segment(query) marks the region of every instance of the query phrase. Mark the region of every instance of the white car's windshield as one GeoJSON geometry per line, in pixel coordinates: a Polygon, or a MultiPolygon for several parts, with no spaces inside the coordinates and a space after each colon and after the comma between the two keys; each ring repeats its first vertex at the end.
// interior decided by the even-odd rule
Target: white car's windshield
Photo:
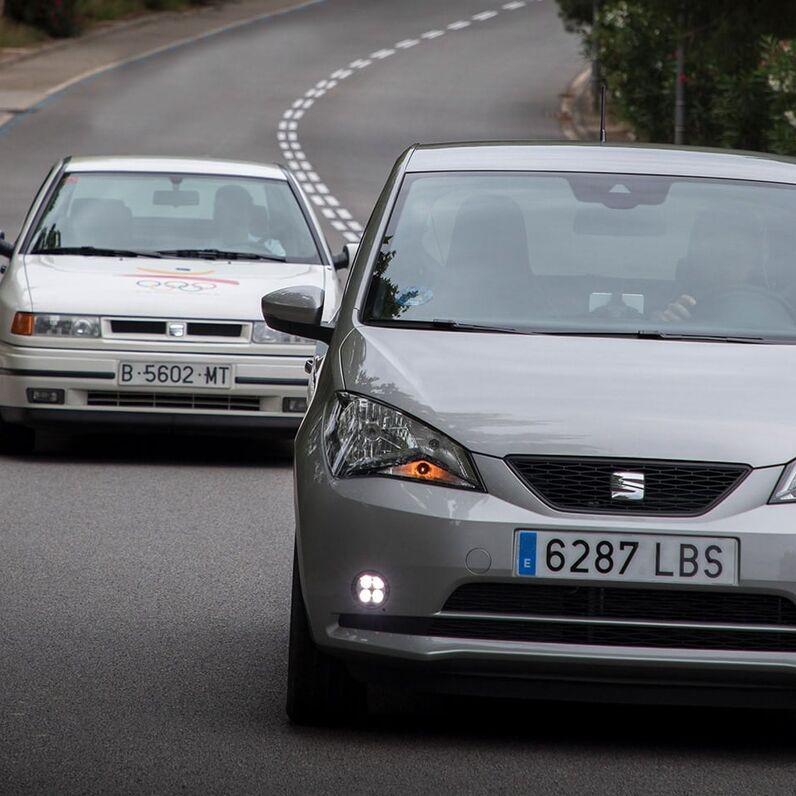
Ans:
{"type": "Polygon", "coordinates": [[[481,325],[506,330],[585,334],[638,334],[654,336],[754,339],[796,339],[796,190],[791,186],[740,181],[639,175],[440,173],[409,175],[405,180],[375,267],[364,315],[367,322],[458,328],[481,325]]]}
{"type": "Polygon", "coordinates": [[[109,254],[142,255],[320,263],[318,248],[296,198],[286,181],[242,177],[155,173],[67,173],[61,179],[33,233],[31,251],[35,253],[96,255],[109,254]]]}

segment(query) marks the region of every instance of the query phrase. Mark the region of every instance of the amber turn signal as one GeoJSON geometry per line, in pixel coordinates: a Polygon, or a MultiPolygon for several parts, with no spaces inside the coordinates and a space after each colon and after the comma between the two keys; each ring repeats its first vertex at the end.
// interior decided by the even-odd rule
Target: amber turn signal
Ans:
{"type": "Polygon", "coordinates": [[[17,312],[14,317],[11,327],[11,331],[13,334],[29,336],[33,335],[34,323],[34,317],[32,313],[24,312],[17,312]]]}
{"type": "Polygon", "coordinates": [[[424,459],[419,459],[400,465],[396,465],[389,468],[389,474],[393,476],[432,481],[439,483],[460,484],[461,480],[448,471],[429,461],[424,459]]]}

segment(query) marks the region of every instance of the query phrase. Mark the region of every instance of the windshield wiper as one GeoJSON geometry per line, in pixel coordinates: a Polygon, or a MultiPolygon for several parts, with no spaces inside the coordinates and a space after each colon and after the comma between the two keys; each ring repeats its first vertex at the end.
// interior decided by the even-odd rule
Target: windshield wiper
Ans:
{"type": "Polygon", "coordinates": [[[696,333],[670,332],[662,330],[568,330],[558,330],[542,329],[533,333],[554,336],[607,337],[621,337],[635,339],[680,340],[689,341],[753,343],[765,343],[768,339],[757,336],[700,334],[696,333]]]}
{"type": "Polygon", "coordinates": [[[32,250],[31,254],[56,254],[107,257],[143,257],[148,258],[161,259],[162,255],[158,252],[123,249],[94,247],[95,246],[72,246],[68,247],[40,248],[32,250]]]}
{"type": "Polygon", "coordinates": [[[450,331],[481,332],[515,334],[533,334],[533,332],[524,332],[515,328],[462,322],[446,319],[420,320],[396,320],[369,320],[373,325],[386,326],[393,328],[411,328],[450,331]]]}
{"type": "Polygon", "coordinates": [[[699,334],[695,333],[671,332],[659,330],[639,330],[634,336],[641,338],[652,339],[696,341],[742,343],[762,343],[767,342],[765,338],[758,336],[732,335],[699,334]]]}
{"type": "Polygon", "coordinates": [[[205,259],[218,260],[222,259],[229,260],[242,260],[265,261],[286,262],[286,256],[255,253],[248,253],[222,250],[211,248],[204,248],[202,249],[189,249],[159,250],[158,254],[165,257],[205,259]]]}

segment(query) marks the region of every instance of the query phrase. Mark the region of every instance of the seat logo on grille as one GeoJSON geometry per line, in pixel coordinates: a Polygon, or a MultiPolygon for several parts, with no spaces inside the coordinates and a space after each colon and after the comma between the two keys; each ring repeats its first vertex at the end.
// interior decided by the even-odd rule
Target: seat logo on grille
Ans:
{"type": "Polygon", "coordinates": [[[175,337],[184,337],[186,330],[186,325],[182,323],[173,322],[168,324],[168,335],[175,337]]]}
{"type": "Polygon", "coordinates": [[[611,492],[611,499],[618,501],[640,501],[644,499],[645,491],[645,476],[643,472],[621,471],[616,471],[611,474],[610,484],[611,492]]]}

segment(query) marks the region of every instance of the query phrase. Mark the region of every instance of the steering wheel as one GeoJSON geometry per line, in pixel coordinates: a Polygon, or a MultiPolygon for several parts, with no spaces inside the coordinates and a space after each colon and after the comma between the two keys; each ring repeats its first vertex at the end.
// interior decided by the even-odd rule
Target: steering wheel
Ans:
{"type": "Polygon", "coordinates": [[[750,285],[738,285],[711,291],[699,299],[694,307],[690,310],[692,318],[696,321],[707,322],[715,321],[722,322],[732,321],[736,325],[751,328],[775,328],[785,326],[792,326],[796,323],[792,309],[781,297],[765,289],[750,285]]]}

